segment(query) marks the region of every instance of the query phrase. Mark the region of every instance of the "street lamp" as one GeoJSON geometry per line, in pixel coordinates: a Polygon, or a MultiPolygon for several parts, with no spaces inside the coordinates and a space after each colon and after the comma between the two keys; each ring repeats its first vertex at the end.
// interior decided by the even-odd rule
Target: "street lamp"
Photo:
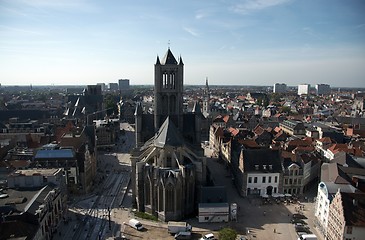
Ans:
{"type": "Polygon", "coordinates": [[[109,206],[108,209],[108,214],[109,226],[109,230],[111,230],[111,210],[109,206]]]}

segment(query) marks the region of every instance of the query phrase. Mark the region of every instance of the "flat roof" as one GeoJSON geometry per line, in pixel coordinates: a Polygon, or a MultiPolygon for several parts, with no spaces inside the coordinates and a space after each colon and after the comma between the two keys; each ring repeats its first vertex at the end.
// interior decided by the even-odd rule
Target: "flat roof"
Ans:
{"type": "Polygon", "coordinates": [[[62,170],[59,168],[54,168],[50,169],[31,169],[21,170],[17,170],[14,174],[24,175],[26,176],[41,175],[48,176],[53,175],[62,170]]]}
{"type": "Polygon", "coordinates": [[[56,158],[74,158],[74,151],[73,153],[72,149],[55,149],[53,150],[39,150],[35,156],[36,159],[56,158]]]}

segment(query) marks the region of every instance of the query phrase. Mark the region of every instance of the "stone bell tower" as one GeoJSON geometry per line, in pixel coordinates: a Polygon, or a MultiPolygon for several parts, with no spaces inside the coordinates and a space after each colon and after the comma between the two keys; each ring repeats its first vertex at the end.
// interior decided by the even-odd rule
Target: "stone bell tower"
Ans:
{"type": "Polygon", "coordinates": [[[161,62],[158,56],[156,62],[155,66],[154,99],[154,127],[156,132],[168,116],[181,132],[183,128],[183,73],[184,65],[181,57],[179,58],[179,62],[177,62],[169,47],[167,51],[161,62]]]}

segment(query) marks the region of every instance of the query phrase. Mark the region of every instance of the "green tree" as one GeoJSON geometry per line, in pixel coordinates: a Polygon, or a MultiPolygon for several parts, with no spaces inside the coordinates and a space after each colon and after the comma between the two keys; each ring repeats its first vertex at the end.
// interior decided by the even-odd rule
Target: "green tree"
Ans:
{"type": "Polygon", "coordinates": [[[290,114],[291,112],[291,108],[287,106],[283,106],[281,110],[282,113],[286,113],[290,114]]]}
{"type": "Polygon", "coordinates": [[[220,230],[218,236],[219,234],[219,239],[222,240],[235,240],[237,236],[237,232],[234,229],[230,228],[224,228],[220,230]]]}
{"type": "Polygon", "coordinates": [[[118,110],[117,105],[117,99],[116,99],[117,97],[111,94],[107,94],[104,99],[106,109],[110,109],[107,112],[108,116],[109,115],[113,113],[117,113],[118,110]]]}

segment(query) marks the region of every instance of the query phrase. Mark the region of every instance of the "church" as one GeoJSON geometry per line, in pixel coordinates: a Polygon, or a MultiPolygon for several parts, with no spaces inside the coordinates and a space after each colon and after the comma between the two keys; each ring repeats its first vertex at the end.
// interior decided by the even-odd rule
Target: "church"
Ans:
{"type": "Polygon", "coordinates": [[[191,216],[196,212],[201,188],[206,182],[206,162],[201,145],[201,124],[204,117],[197,102],[191,112],[183,112],[183,90],[184,64],[180,56],[178,62],[169,48],[161,61],[158,55],[155,65],[154,88],[154,114],[144,111],[142,103],[138,103],[135,112],[135,123],[136,147],[131,155],[132,169],[132,195],[138,211],[150,213],[163,221],[180,220],[191,216]]]}

